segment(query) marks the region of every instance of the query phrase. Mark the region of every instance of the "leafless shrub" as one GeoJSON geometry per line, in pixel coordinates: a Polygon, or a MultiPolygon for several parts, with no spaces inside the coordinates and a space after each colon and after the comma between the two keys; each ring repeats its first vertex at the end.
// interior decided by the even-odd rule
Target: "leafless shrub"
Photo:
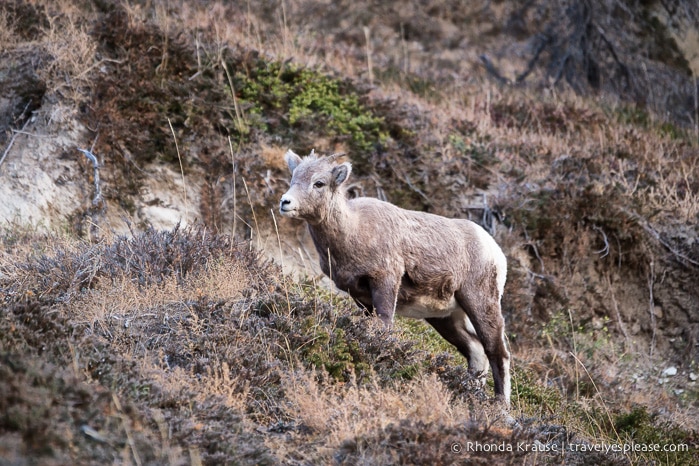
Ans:
{"type": "Polygon", "coordinates": [[[84,290],[92,288],[101,280],[119,281],[123,277],[142,287],[160,283],[172,276],[179,284],[187,277],[214,265],[219,257],[229,257],[240,260],[246,265],[257,259],[253,252],[242,249],[227,236],[214,234],[202,227],[177,228],[167,231],[147,230],[129,237],[122,236],[115,239],[113,243],[87,244],[79,248],[61,241],[54,250],[28,260],[15,266],[21,273],[8,288],[12,291],[26,286],[26,280],[32,282],[29,289],[43,300],[68,301],[84,290]]]}

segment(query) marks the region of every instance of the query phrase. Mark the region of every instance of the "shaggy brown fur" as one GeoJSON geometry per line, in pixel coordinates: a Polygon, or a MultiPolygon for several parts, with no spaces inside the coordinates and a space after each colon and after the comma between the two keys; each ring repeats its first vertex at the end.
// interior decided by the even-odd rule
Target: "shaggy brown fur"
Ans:
{"type": "Polygon", "coordinates": [[[510,398],[509,353],[505,345],[504,322],[500,304],[506,277],[506,258],[493,238],[478,225],[468,220],[447,218],[427,213],[406,210],[374,198],[348,196],[346,185],[352,168],[349,163],[338,164],[335,157],[319,157],[312,153],[303,159],[290,150],[284,157],[292,173],[290,189],[282,197],[280,207],[281,215],[306,220],[319,256],[321,268],[341,290],[348,292],[362,307],[374,309],[385,325],[391,325],[395,313],[406,317],[423,318],[468,359],[470,372],[485,376],[488,361],[492,369],[496,396],[508,403],[510,398]]]}

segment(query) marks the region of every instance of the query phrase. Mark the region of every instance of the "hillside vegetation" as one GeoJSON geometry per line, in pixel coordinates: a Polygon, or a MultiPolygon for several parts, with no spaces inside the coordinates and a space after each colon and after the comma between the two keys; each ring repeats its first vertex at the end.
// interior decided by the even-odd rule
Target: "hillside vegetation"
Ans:
{"type": "Polygon", "coordinates": [[[406,2],[232,1],[0,0],[0,415],[0,457],[2,464],[544,464],[698,464],[699,394],[699,113],[695,37],[699,22],[691,2],[410,1],[406,2]],[[509,270],[503,305],[513,362],[513,426],[491,402],[492,387],[481,389],[466,373],[465,360],[421,321],[399,320],[388,330],[321,278],[308,236],[300,223],[276,217],[276,207],[289,179],[282,156],[289,147],[298,152],[347,153],[357,190],[407,208],[478,221],[494,235],[508,256],[509,270]]]}

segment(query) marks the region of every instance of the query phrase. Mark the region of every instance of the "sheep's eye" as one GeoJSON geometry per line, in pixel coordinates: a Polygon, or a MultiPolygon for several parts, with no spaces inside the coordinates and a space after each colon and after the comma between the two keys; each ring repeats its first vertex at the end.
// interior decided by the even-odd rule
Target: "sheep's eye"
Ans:
{"type": "Polygon", "coordinates": [[[325,182],[321,181],[316,181],[313,186],[316,188],[321,188],[325,186],[325,182]]]}

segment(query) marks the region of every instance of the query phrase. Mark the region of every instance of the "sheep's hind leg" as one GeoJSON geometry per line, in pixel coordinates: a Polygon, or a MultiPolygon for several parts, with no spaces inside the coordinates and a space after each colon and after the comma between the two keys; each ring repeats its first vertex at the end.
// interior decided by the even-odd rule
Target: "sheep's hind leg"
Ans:
{"type": "Polygon", "coordinates": [[[502,316],[499,299],[495,297],[489,299],[485,297],[474,297],[460,289],[455,294],[458,303],[465,311],[482,345],[492,370],[494,382],[494,389],[496,397],[509,405],[511,388],[510,383],[510,355],[505,342],[504,320],[502,316]]]}
{"type": "Polygon", "coordinates": [[[488,368],[488,360],[486,357],[483,346],[478,338],[472,325],[464,311],[457,309],[449,316],[442,318],[429,318],[425,319],[442,337],[455,347],[467,359],[470,373],[479,378],[481,383],[484,383],[488,368]]]}

